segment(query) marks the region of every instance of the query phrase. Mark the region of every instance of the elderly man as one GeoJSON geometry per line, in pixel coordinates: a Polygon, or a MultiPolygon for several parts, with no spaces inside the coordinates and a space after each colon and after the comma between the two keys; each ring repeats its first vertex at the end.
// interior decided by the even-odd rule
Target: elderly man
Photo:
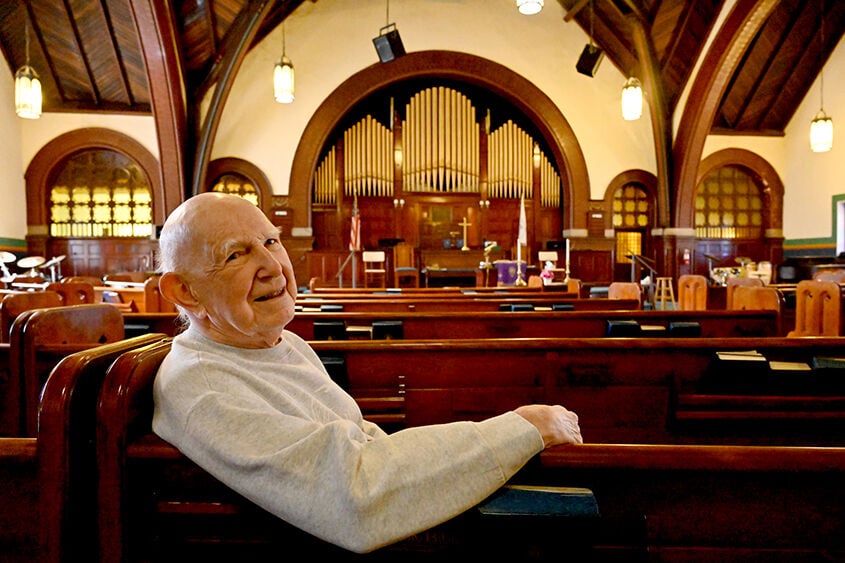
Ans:
{"type": "Polygon", "coordinates": [[[176,339],[155,380],[154,431],[228,486],[284,520],[320,538],[354,552],[370,552],[458,516],[493,493],[545,446],[582,442],[577,416],[561,406],[527,405],[481,422],[463,422],[411,428],[390,434],[364,419],[354,400],[331,380],[318,357],[305,341],[284,328],[293,317],[296,286],[291,263],[276,228],[256,206],[236,196],[208,192],[185,201],[166,221],[160,236],[161,291],[190,323],[176,339]]]}

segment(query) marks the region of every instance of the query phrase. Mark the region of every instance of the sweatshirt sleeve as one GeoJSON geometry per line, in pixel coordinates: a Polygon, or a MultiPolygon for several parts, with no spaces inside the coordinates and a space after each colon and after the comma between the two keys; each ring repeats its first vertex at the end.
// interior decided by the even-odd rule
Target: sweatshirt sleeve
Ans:
{"type": "Polygon", "coordinates": [[[209,390],[197,395],[194,389],[180,389],[178,382],[158,391],[154,430],[199,465],[240,494],[284,520],[324,540],[358,553],[368,552],[437,525],[474,506],[501,486],[544,446],[542,439],[535,427],[512,411],[481,422],[461,422],[410,428],[388,435],[370,423],[343,419],[320,422],[270,408],[256,395],[252,397],[209,390]]]}

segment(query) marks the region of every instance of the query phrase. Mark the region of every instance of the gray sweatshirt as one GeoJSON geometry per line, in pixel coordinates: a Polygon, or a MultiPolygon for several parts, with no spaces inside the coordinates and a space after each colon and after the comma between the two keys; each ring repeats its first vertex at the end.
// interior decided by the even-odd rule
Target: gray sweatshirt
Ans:
{"type": "Polygon", "coordinates": [[[389,435],[364,419],[354,399],[331,380],[317,355],[299,336],[285,330],[282,341],[272,348],[245,349],[219,344],[190,328],[175,338],[155,380],[153,431],[226,485],[280,518],[324,540],[358,553],[368,552],[433,527],[475,506],[511,478],[529,459],[543,449],[543,440],[534,426],[512,411],[481,422],[459,422],[410,428],[389,435]]]}

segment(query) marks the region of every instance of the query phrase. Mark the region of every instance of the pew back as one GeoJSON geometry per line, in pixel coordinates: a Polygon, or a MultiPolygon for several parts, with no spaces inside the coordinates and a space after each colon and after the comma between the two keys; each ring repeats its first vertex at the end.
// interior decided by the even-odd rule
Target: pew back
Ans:
{"type": "Polygon", "coordinates": [[[32,310],[16,319],[11,334],[10,356],[11,386],[16,387],[16,397],[11,397],[9,401],[18,401],[16,411],[19,415],[17,427],[9,430],[21,436],[35,436],[37,431],[37,408],[41,391],[50,371],[63,357],[71,353],[124,339],[124,321],[119,311],[107,304],[82,304],[32,310]]]}
{"type": "Polygon", "coordinates": [[[39,405],[37,446],[38,456],[38,477],[40,489],[41,539],[42,552],[38,561],[53,563],[95,560],[97,555],[96,528],[96,492],[95,413],[99,390],[108,367],[119,355],[132,349],[164,339],[164,334],[148,334],[129,339],[121,340],[68,355],[58,363],[47,378],[39,405]]]}
{"type": "Polygon", "coordinates": [[[43,290],[39,291],[13,293],[5,295],[0,303],[0,342],[9,342],[11,330],[14,321],[18,315],[25,311],[38,308],[55,307],[62,305],[61,295],[54,291],[43,290]]]}

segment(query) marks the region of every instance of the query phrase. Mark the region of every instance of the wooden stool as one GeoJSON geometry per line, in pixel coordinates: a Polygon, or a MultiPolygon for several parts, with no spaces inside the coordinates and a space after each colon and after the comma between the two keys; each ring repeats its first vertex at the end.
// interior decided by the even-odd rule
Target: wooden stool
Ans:
{"type": "Polygon", "coordinates": [[[672,281],[672,277],[657,277],[656,282],[655,299],[654,304],[656,310],[666,310],[666,301],[670,302],[674,311],[675,307],[675,299],[672,281]],[[661,305],[658,307],[658,302],[661,305]]]}

